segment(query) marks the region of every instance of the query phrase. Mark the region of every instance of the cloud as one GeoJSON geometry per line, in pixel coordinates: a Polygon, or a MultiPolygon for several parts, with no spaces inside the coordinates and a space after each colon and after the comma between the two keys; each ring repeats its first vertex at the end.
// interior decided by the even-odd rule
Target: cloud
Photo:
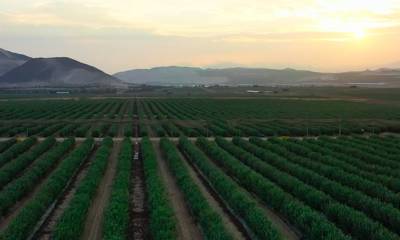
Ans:
{"type": "Polygon", "coordinates": [[[156,0],[152,1],[136,0],[118,0],[114,1],[96,0],[79,1],[75,0],[36,1],[30,0],[26,1],[16,0],[14,1],[0,3],[0,11],[7,19],[8,23],[23,25],[68,27],[102,29],[121,28],[132,30],[144,30],[154,34],[193,37],[215,36],[227,34],[245,34],[316,31],[327,32],[336,31],[348,32],[350,24],[365,28],[376,28],[400,25],[400,9],[395,0],[376,1],[366,0],[335,0],[331,1],[311,0],[284,1],[252,0],[244,2],[240,0],[222,0],[218,1],[210,0],[197,1],[187,0],[156,0]]]}
{"type": "Polygon", "coordinates": [[[201,1],[187,0],[117,0],[113,1],[99,0],[15,0],[11,1],[0,1],[0,40],[2,47],[36,56],[70,56],[97,66],[110,72],[122,70],[133,67],[146,67],[184,63],[201,66],[230,62],[248,66],[299,66],[329,69],[350,68],[356,66],[376,65],[380,62],[398,61],[400,34],[400,6],[397,0],[273,0],[205,0],[201,1]],[[354,36],[360,32],[365,32],[365,39],[361,40],[354,36]]]}

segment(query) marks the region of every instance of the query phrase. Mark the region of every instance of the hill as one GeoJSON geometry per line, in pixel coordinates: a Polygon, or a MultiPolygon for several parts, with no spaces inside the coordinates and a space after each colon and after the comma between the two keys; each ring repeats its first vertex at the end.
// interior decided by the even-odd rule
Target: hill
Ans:
{"type": "Polygon", "coordinates": [[[116,73],[114,76],[128,83],[155,85],[168,85],[173,86],[182,85],[186,86],[195,85],[209,85],[216,84],[237,86],[240,85],[250,85],[273,86],[281,85],[302,86],[308,86],[312,85],[319,86],[346,86],[353,85],[395,87],[400,87],[400,70],[396,69],[380,69],[373,71],[368,70],[364,71],[337,73],[325,73],[302,70],[290,69],[291,68],[281,69],[255,68],[236,68],[214,69],[179,67],[160,67],[148,69],[139,69],[116,73]]]}
{"type": "Polygon", "coordinates": [[[13,69],[23,64],[27,61],[31,59],[30,57],[20,54],[8,51],[1,48],[0,49],[0,76],[13,69]]]}
{"type": "Polygon", "coordinates": [[[125,85],[121,80],[109,75],[94,67],[82,63],[70,58],[62,57],[56,58],[34,58],[15,68],[0,77],[0,87],[124,87],[125,85]]]}

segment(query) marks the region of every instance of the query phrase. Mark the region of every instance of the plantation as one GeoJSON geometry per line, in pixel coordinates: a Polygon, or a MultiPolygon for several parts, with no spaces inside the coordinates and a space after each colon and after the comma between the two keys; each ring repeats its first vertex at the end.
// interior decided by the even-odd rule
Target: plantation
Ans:
{"type": "Polygon", "coordinates": [[[105,98],[94,99],[87,98],[78,100],[11,100],[0,104],[0,240],[48,239],[105,239],[109,240],[152,239],[156,240],[179,239],[264,239],[315,240],[324,239],[391,240],[400,239],[400,114],[397,106],[341,100],[325,100],[262,98],[105,98]]]}
{"type": "Polygon", "coordinates": [[[193,137],[221,136],[225,137],[240,136],[246,137],[299,136],[342,135],[389,132],[400,132],[400,107],[384,104],[378,104],[338,100],[300,100],[265,98],[245,99],[168,98],[162,99],[143,98],[128,99],[86,99],[77,101],[73,100],[27,101],[22,100],[0,103],[0,137],[31,136],[46,137],[50,136],[65,137],[134,137],[133,121],[137,120],[138,130],[137,135],[141,137],[178,137],[182,136],[193,137]]]}

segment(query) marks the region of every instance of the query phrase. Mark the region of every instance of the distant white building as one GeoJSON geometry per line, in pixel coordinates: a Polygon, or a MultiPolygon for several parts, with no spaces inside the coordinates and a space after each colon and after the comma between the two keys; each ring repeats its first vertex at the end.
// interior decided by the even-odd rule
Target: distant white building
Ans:
{"type": "Polygon", "coordinates": [[[70,94],[70,92],[68,91],[57,91],[56,94],[70,94]]]}
{"type": "Polygon", "coordinates": [[[260,93],[260,91],[256,90],[248,90],[245,92],[250,93],[260,93]]]}

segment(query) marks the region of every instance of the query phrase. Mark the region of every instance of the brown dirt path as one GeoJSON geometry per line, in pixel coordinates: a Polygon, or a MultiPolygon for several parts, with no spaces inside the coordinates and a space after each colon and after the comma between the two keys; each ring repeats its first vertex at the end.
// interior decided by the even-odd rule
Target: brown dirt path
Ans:
{"type": "Polygon", "coordinates": [[[158,161],[160,174],[166,186],[167,191],[171,201],[172,206],[176,216],[178,232],[178,239],[184,240],[188,239],[195,240],[203,239],[200,230],[197,226],[194,220],[191,216],[189,210],[186,205],[183,195],[180,191],[172,175],[168,170],[168,167],[166,162],[162,155],[160,147],[158,142],[154,143],[154,145],[154,146],[158,161]]]}
{"type": "Polygon", "coordinates": [[[148,227],[148,211],[146,201],[147,203],[146,185],[145,187],[144,174],[143,163],[141,158],[139,154],[140,147],[138,142],[134,142],[133,162],[132,185],[131,194],[130,219],[129,234],[128,232],[129,239],[140,240],[144,240],[149,238],[148,227]]]}
{"type": "Polygon", "coordinates": [[[125,124],[118,124],[118,128],[116,136],[122,138],[124,137],[124,132],[125,124]]]}
{"type": "Polygon", "coordinates": [[[72,199],[80,183],[85,176],[89,167],[91,162],[94,160],[98,147],[96,144],[89,156],[77,171],[71,179],[63,193],[57,201],[53,205],[49,210],[42,223],[35,232],[31,239],[39,240],[49,240],[52,238],[52,234],[57,223],[60,218],[72,199]]]}
{"type": "Polygon", "coordinates": [[[20,200],[17,202],[15,204],[10,210],[10,214],[7,215],[1,219],[0,220],[0,231],[4,230],[9,224],[31,200],[41,188],[53,171],[53,170],[57,168],[58,164],[60,164],[69,154],[72,151],[77,147],[79,146],[79,144],[75,144],[67,153],[63,155],[51,169],[42,179],[38,181],[34,188],[26,195],[20,200]]]}
{"type": "Polygon", "coordinates": [[[84,231],[82,235],[82,239],[98,240],[102,239],[102,224],[104,216],[103,213],[108,201],[111,194],[113,179],[115,175],[116,171],[118,156],[119,151],[121,146],[121,141],[115,142],[111,153],[109,159],[108,165],[103,177],[98,187],[96,195],[93,200],[88,212],[86,219],[84,231]]]}
{"type": "Polygon", "coordinates": [[[179,154],[191,177],[200,189],[203,195],[207,200],[210,205],[214,210],[214,211],[220,215],[224,224],[226,228],[232,235],[236,240],[251,239],[247,234],[242,232],[244,228],[240,229],[235,224],[232,219],[232,216],[229,216],[227,212],[226,207],[221,204],[218,200],[214,198],[201,179],[201,176],[194,170],[190,164],[188,164],[187,160],[180,151],[179,154]]]}

